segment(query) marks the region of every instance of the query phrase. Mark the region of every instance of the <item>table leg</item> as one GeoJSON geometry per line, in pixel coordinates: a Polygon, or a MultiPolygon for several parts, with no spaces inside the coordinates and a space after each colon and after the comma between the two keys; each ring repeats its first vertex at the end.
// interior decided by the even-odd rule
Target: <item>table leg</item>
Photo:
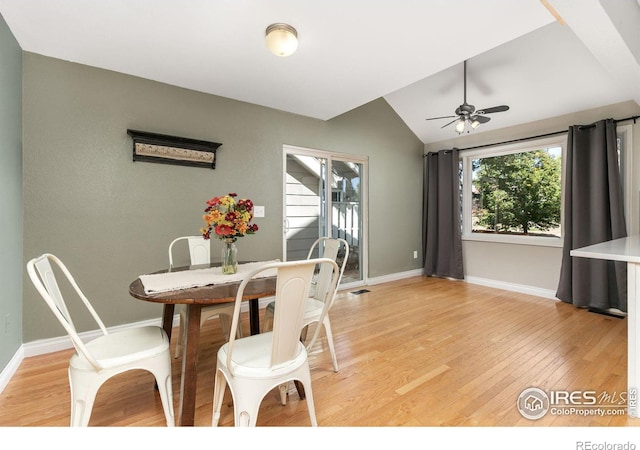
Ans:
{"type": "Polygon", "coordinates": [[[250,331],[251,335],[260,334],[259,311],[259,299],[255,298],[249,300],[250,325],[250,331]]]}
{"type": "Polygon", "coordinates": [[[175,305],[168,303],[164,305],[163,312],[163,319],[162,326],[164,330],[167,335],[170,343],[171,340],[173,324],[173,318],[175,307],[175,305]]]}
{"type": "Polygon", "coordinates": [[[194,426],[194,421],[197,379],[197,362],[200,332],[201,305],[191,304],[187,306],[185,327],[187,328],[186,339],[183,345],[182,365],[178,422],[178,426],[194,426]]]}
{"type": "Polygon", "coordinates": [[[298,380],[294,380],[294,384],[298,393],[300,399],[305,399],[306,396],[303,384],[299,381],[298,380]]]}

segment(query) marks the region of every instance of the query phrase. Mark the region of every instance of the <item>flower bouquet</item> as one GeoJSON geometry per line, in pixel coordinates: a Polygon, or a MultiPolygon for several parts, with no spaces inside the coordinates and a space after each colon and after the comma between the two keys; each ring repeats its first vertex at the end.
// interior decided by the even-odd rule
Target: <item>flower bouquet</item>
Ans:
{"type": "Polygon", "coordinates": [[[221,197],[215,197],[207,201],[207,207],[203,216],[206,225],[200,231],[205,239],[209,239],[213,236],[223,241],[222,258],[222,271],[226,274],[231,274],[237,272],[237,249],[234,244],[239,237],[255,234],[258,230],[258,225],[250,223],[253,218],[253,202],[248,199],[240,199],[236,201],[237,193],[231,193],[221,197]]]}

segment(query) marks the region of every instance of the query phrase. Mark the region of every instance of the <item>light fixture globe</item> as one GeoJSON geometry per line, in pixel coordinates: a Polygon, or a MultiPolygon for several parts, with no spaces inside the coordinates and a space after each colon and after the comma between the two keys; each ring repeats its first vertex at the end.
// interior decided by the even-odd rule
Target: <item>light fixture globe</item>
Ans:
{"type": "Polygon", "coordinates": [[[268,26],[266,30],[266,43],[271,52],[278,56],[285,57],[294,53],[298,47],[297,32],[292,26],[282,23],[276,23],[268,26]]]}

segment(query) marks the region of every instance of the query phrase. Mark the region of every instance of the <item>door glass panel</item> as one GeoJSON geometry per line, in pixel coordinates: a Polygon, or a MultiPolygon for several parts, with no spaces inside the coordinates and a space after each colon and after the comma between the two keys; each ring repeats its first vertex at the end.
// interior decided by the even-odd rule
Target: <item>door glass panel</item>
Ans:
{"type": "Polygon", "coordinates": [[[285,204],[285,256],[288,261],[305,259],[312,244],[319,236],[330,236],[345,239],[349,245],[349,255],[342,281],[342,284],[363,281],[363,267],[361,263],[362,227],[362,192],[361,185],[363,164],[342,159],[334,159],[305,154],[287,153],[286,159],[285,204]]]}
{"type": "Polygon", "coordinates": [[[333,160],[331,166],[331,230],[331,236],[344,239],[349,243],[349,256],[343,276],[343,283],[362,280],[361,267],[359,259],[361,240],[360,226],[361,222],[361,191],[360,187],[362,164],[347,161],[333,160]]]}
{"type": "Polygon", "coordinates": [[[325,190],[326,167],[327,163],[326,159],[303,155],[288,154],[286,161],[287,169],[286,176],[285,197],[286,215],[285,224],[286,260],[290,261],[306,259],[312,244],[321,236],[326,236],[326,195],[325,190]]]}

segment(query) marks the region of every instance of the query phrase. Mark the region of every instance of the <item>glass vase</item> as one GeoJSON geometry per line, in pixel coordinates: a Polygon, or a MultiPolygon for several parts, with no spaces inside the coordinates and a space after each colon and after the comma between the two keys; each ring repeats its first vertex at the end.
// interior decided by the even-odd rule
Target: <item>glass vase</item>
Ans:
{"type": "Polygon", "coordinates": [[[228,239],[222,242],[222,251],[221,256],[222,266],[221,266],[223,274],[235,274],[237,271],[237,248],[233,240],[228,239]]]}

